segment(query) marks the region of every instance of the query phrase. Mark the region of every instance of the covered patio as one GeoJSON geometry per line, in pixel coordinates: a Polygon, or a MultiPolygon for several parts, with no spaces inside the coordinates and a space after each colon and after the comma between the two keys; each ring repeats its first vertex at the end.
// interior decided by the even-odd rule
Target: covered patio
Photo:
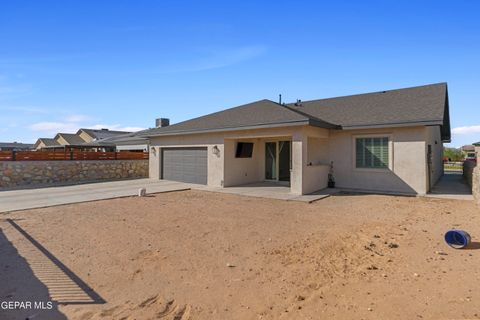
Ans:
{"type": "Polygon", "coordinates": [[[286,128],[261,132],[257,131],[252,135],[243,133],[237,136],[227,136],[224,141],[224,165],[223,187],[228,188],[261,187],[272,188],[277,191],[282,189],[283,197],[292,197],[302,195],[307,195],[327,187],[328,175],[330,169],[329,160],[328,133],[325,129],[301,127],[303,128],[286,128]]]}

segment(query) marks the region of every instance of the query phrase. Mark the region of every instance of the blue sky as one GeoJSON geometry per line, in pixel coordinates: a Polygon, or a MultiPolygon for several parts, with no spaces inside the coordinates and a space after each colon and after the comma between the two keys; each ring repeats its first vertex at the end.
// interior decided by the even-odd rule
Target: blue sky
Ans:
{"type": "Polygon", "coordinates": [[[277,101],[280,92],[286,101],[305,100],[398,88],[448,81],[454,146],[480,141],[480,58],[480,1],[468,1],[228,1],[23,1],[19,0],[0,3],[0,141],[34,142],[38,137],[51,137],[57,132],[74,132],[80,127],[103,127],[132,130],[152,127],[156,117],[169,117],[173,123],[212,112],[265,98],[277,101]]]}

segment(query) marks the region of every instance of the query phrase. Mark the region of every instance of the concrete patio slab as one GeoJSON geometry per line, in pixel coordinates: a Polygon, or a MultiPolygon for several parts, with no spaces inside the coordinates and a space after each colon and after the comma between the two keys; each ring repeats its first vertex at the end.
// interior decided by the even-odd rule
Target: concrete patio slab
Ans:
{"type": "Polygon", "coordinates": [[[444,175],[440,179],[437,183],[432,189],[430,193],[426,195],[426,197],[439,198],[444,199],[467,200],[474,200],[470,186],[466,182],[463,176],[461,171],[446,171],[444,175]]]}
{"type": "Polygon", "coordinates": [[[306,195],[298,195],[290,193],[290,187],[288,186],[272,182],[259,182],[240,186],[221,188],[217,188],[205,186],[191,185],[192,190],[193,189],[208,191],[241,195],[246,196],[265,198],[281,200],[306,202],[309,203],[329,197],[329,196],[340,191],[336,189],[325,189],[306,195]]]}
{"type": "Polygon", "coordinates": [[[45,207],[67,204],[108,199],[131,196],[137,195],[140,188],[146,188],[147,194],[189,190],[190,188],[187,184],[176,182],[161,180],[139,179],[129,180],[110,182],[93,183],[70,186],[51,187],[34,189],[3,191],[0,192],[0,212],[6,212],[45,207]]]}

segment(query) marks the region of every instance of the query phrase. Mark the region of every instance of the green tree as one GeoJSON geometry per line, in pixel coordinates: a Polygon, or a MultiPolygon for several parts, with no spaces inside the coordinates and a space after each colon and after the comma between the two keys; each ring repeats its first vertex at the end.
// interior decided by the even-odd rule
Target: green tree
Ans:
{"type": "Polygon", "coordinates": [[[463,158],[463,154],[461,150],[456,148],[450,148],[444,147],[444,151],[443,153],[445,158],[447,158],[451,160],[452,161],[461,161],[463,158]]]}

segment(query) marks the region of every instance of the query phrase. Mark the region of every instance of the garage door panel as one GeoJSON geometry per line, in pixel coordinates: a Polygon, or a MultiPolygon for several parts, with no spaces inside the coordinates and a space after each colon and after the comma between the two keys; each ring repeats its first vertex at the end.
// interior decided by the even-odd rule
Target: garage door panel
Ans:
{"type": "Polygon", "coordinates": [[[167,148],[162,150],[162,178],[168,180],[201,184],[207,184],[207,148],[167,148]]]}

